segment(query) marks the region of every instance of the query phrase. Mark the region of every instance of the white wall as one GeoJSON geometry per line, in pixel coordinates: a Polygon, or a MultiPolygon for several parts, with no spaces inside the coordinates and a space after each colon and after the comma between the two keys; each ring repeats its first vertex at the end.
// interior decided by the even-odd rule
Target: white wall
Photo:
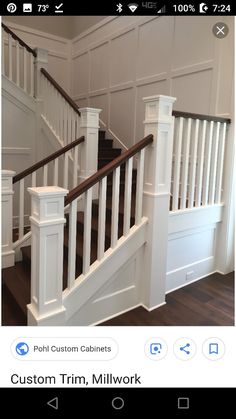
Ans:
{"type": "Polygon", "coordinates": [[[72,35],[71,38],[74,38],[85,31],[86,31],[90,28],[98,23],[105,18],[107,17],[105,16],[73,16],[72,26],[71,31],[72,31],[72,35]]]}
{"type": "Polygon", "coordinates": [[[229,116],[233,74],[233,17],[224,17],[224,21],[230,26],[230,34],[224,39],[219,40],[212,34],[212,27],[220,18],[211,16],[197,17],[166,16],[156,17],[109,17],[72,41],[72,93],[74,98],[80,106],[94,106],[102,109],[101,119],[128,147],[143,137],[143,127],[144,107],[142,101],[142,97],[157,94],[165,94],[177,97],[175,109],[199,113],[229,116]]]}
{"type": "Polygon", "coordinates": [[[69,39],[76,35],[73,34],[74,16],[62,16],[58,15],[52,16],[37,16],[25,15],[23,16],[4,16],[4,21],[6,21],[6,25],[15,24],[38,30],[46,33],[62,37],[69,39]]]}

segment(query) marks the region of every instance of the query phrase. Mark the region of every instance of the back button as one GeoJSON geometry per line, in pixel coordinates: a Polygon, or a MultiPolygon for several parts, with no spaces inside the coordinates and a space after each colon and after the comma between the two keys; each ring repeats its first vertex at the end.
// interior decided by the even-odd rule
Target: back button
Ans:
{"type": "Polygon", "coordinates": [[[59,406],[58,397],[56,397],[47,402],[47,405],[56,410],[58,410],[59,406]]]}

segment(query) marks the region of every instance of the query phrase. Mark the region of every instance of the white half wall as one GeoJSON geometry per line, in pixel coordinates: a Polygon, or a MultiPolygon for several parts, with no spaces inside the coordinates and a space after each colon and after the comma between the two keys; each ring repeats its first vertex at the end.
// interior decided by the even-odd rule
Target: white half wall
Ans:
{"type": "Polygon", "coordinates": [[[169,215],[168,253],[167,260],[166,291],[167,293],[208,275],[216,271],[217,267],[216,253],[218,240],[220,241],[219,233],[219,228],[222,223],[223,205],[215,205],[213,206],[195,208],[191,210],[187,210],[172,212],[169,215]]]}
{"type": "Polygon", "coordinates": [[[220,18],[209,16],[190,17],[172,16],[151,17],[135,16],[108,17],[76,38],[72,42],[72,93],[79,106],[90,106],[102,109],[101,118],[107,126],[126,146],[130,146],[143,137],[144,105],[141,98],[157,94],[163,94],[178,97],[174,109],[191,112],[211,114],[221,116],[230,116],[230,103],[232,91],[233,75],[233,17],[223,17],[230,30],[228,37],[219,40],[212,34],[212,27],[220,18]]]}

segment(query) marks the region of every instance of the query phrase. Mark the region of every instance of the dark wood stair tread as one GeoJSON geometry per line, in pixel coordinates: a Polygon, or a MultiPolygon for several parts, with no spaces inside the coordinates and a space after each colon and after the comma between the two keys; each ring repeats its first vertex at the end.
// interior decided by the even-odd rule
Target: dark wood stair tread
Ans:
{"type": "Polygon", "coordinates": [[[5,286],[10,293],[21,310],[27,316],[27,309],[26,305],[30,303],[30,271],[25,267],[23,262],[17,262],[14,266],[9,268],[3,269],[2,276],[2,280],[5,286]]]}

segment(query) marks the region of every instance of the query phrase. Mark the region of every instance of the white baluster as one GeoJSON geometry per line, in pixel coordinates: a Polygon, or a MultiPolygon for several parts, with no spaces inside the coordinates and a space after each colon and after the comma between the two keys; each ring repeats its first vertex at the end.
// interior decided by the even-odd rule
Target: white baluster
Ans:
{"type": "Polygon", "coordinates": [[[58,184],[58,159],[57,157],[54,161],[53,176],[53,183],[56,187],[58,184]]]}
{"type": "Polygon", "coordinates": [[[133,157],[132,157],[126,162],[125,171],[125,185],[124,206],[124,210],[123,231],[123,235],[125,236],[129,233],[130,227],[131,206],[132,183],[132,173],[133,161],[133,157]]]}
{"type": "Polygon", "coordinates": [[[72,133],[72,110],[69,104],[67,106],[68,123],[68,137],[67,142],[68,144],[71,143],[72,139],[71,135],[72,133]]]}
{"type": "Polygon", "coordinates": [[[69,216],[69,234],[68,267],[68,283],[67,285],[70,290],[74,285],[76,273],[76,246],[77,224],[77,199],[73,200],[70,205],[69,216]]]}
{"type": "Polygon", "coordinates": [[[77,185],[78,179],[78,146],[76,146],[75,148],[74,146],[73,165],[73,187],[74,189],[77,185]]]}
{"type": "Polygon", "coordinates": [[[24,47],[23,51],[24,63],[24,81],[23,88],[27,93],[27,51],[24,47]]]}
{"type": "Polygon", "coordinates": [[[2,74],[5,75],[5,33],[6,32],[2,31],[2,74]]]}
{"type": "Polygon", "coordinates": [[[112,197],[112,214],[111,235],[111,248],[113,248],[116,246],[118,237],[118,229],[119,209],[119,198],[120,178],[120,167],[119,167],[114,170],[113,175],[112,197]]]}
{"type": "Polygon", "coordinates": [[[224,163],[225,147],[226,131],[227,125],[228,124],[224,123],[222,125],[221,135],[221,139],[219,147],[219,158],[217,174],[216,187],[216,196],[215,201],[217,204],[221,203],[222,186],[223,174],[224,163]]]}
{"type": "Polygon", "coordinates": [[[8,55],[9,59],[8,60],[9,68],[9,72],[8,76],[11,81],[12,79],[12,70],[13,72],[12,63],[12,38],[10,34],[8,34],[8,55]]]}
{"type": "Polygon", "coordinates": [[[68,144],[68,137],[67,122],[68,124],[67,115],[67,103],[64,99],[63,104],[63,119],[64,123],[63,130],[63,142],[64,146],[68,144]]]}
{"type": "Polygon", "coordinates": [[[32,187],[36,187],[36,171],[32,173],[31,179],[31,183],[32,187]]]}
{"type": "Polygon", "coordinates": [[[198,161],[196,189],[196,207],[201,206],[202,196],[202,190],[203,184],[202,186],[203,178],[203,169],[204,161],[205,145],[206,133],[206,129],[207,121],[205,120],[203,121],[201,139],[199,146],[198,161]]]}
{"type": "Polygon", "coordinates": [[[199,131],[199,120],[197,119],[195,123],[195,129],[192,146],[191,149],[191,160],[190,167],[189,186],[189,197],[188,208],[193,208],[194,203],[195,189],[196,170],[197,154],[198,143],[199,131]]]}
{"type": "Polygon", "coordinates": [[[142,149],[138,154],[137,171],[136,190],[136,194],[135,215],[135,224],[138,225],[140,224],[142,216],[142,212],[143,194],[144,171],[144,163],[145,149],[142,149]]]}
{"type": "Polygon", "coordinates": [[[175,155],[174,164],[173,185],[173,199],[172,210],[178,210],[179,192],[180,173],[181,157],[182,138],[183,136],[183,119],[184,118],[180,117],[177,129],[177,135],[175,141],[175,155]]]}
{"type": "Polygon", "coordinates": [[[83,274],[85,275],[89,270],[90,264],[91,242],[91,221],[92,199],[92,187],[85,192],[84,215],[84,227],[83,248],[83,274]]]}
{"type": "Polygon", "coordinates": [[[33,54],[30,54],[30,94],[33,98],[34,94],[34,58],[33,54]]]}
{"type": "Polygon", "coordinates": [[[57,98],[58,96],[58,92],[54,87],[53,91],[54,93],[53,97],[54,107],[53,115],[54,119],[54,131],[57,136],[58,133],[58,120],[59,122],[58,113],[58,102],[57,98]]]}
{"type": "Polygon", "coordinates": [[[80,138],[80,117],[77,113],[76,116],[76,130],[75,137],[76,139],[80,138]]]}
{"type": "Polygon", "coordinates": [[[219,137],[220,129],[220,122],[217,122],[216,127],[216,132],[214,140],[214,144],[212,156],[211,175],[210,185],[209,194],[209,204],[212,205],[214,204],[215,200],[216,177],[216,173],[218,156],[219,137]]]}
{"type": "Polygon", "coordinates": [[[24,179],[22,179],[20,180],[19,193],[19,239],[21,239],[24,235],[24,179]]]}
{"type": "Polygon", "coordinates": [[[72,126],[71,130],[72,128],[71,135],[72,140],[73,142],[76,138],[75,130],[76,126],[75,128],[75,123],[76,119],[74,118],[76,118],[74,110],[72,110],[72,126]]]}
{"type": "Polygon", "coordinates": [[[104,177],[99,183],[99,209],[98,230],[98,247],[97,256],[98,260],[102,259],[104,255],[105,240],[106,220],[106,201],[107,181],[107,177],[104,177]]]}
{"type": "Polygon", "coordinates": [[[56,117],[57,124],[56,133],[59,138],[60,128],[60,96],[61,96],[59,92],[57,90],[56,95],[56,108],[57,112],[56,117]]]}
{"type": "Polygon", "coordinates": [[[183,161],[182,166],[181,187],[181,194],[180,209],[184,209],[186,208],[187,190],[188,181],[189,161],[190,142],[191,132],[191,126],[192,122],[191,118],[188,118],[186,130],[185,134],[185,138],[183,150],[183,161]]]}
{"type": "Polygon", "coordinates": [[[20,47],[19,42],[16,41],[16,82],[17,86],[20,86],[20,47]]]}
{"type": "Polygon", "coordinates": [[[210,125],[208,137],[208,142],[206,148],[205,165],[203,181],[203,191],[202,202],[204,206],[209,204],[208,203],[209,189],[210,171],[211,163],[212,147],[213,133],[214,126],[214,122],[212,121],[211,120],[210,125]]]}
{"type": "Polygon", "coordinates": [[[63,186],[66,190],[68,186],[68,153],[67,151],[64,155],[64,163],[63,180],[63,186]]]}
{"type": "Polygon", "coordinates": [[[48,166],[47,164],[43,166],[43,186],[47,186],[48,180],[48,166]]]}
{"type": "Polygon", "coordinates": [[[15,253],[13,249],[12,236],[13,212],[13,196],[14,192],[12,182],[15,172],[6,170],[2,170],[1,183],[1,199],[2,203],[1,208],[1,241],[2,263],[2,268],[6,268],[14,265],[15,261],[15,253]]]}
{"type": "Polygon", "coordinates": [[[64,100],[62,96],[60,98],[60,139],[64,145],[64,100]]]}

